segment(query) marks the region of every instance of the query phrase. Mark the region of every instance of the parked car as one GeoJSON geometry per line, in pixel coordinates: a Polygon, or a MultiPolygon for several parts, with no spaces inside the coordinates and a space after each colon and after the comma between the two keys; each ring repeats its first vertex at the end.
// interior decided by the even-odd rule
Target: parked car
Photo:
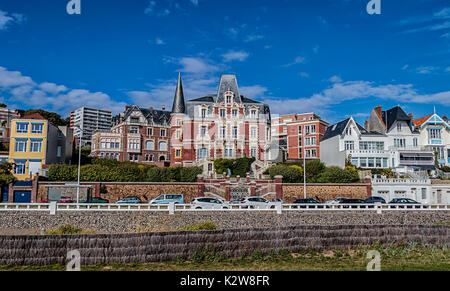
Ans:
{"type": "Polygon", "coordinates": [[[86,200],[85,200],[80,203],[100,204],[108,204],[109,202],[109,200],[101,198],[102,197],[93,197],[93,198],[86,200]]]}
{"type": "Polygon", "coordinates": [[[275,203],[272,203],[262,197],[257,197],[251,196],[253,197],[247,197],[238,199],[231,202],[229,203],[233,204],[237,204],[242,205],[242,208],[259,209],[275,208],[275,203]]]}
{"type": "MultiPolygon", "coordinates": [[[[400,208],[419,208],[421,203],[409,198],[394,198],[388,203],[390,204],[395,204],[399,205],[396,207],[400,208]]],[[[395,208],[395,206],[392,205],[391,208],[395,208]]]]}
{"type": "MultiPolygon", "coordinates": [[[[314,198],[303,198],[299,199],[297,199],[292,203],[295,204],[321,204],[314,198]]],[[[301,205],[299,206],[294,206],[291,208],[313,208],[306,205],[301,205]]],[[[323,208],[323,206],[319,206],[319,208],[323,208]]]]}
{"type": "Polygon", "coordinates": [[[141,201],[139,197],[133,196],[127,196],[129,197],[125,197],[120,200],[115,202],[117,204],[137,204],[141,203],[141,201]]]}
{"type": "MultiPolygon", "coordinates": [[[[364,200],[360,199],[353,199],[355,198],[347,199],[348,198],[341,200],[342,201],[338,204],[365,204],[364,200]]],[[[359,207],[357,206],[344,205],[343,208],[357,208],[359,207]]],[[[365,208],[365,206],[360,206],[359,208],[365,208]]]]}
{"type": "Polygon", "coordinates": [[[194,198],[191,202],[191,208],[194,209],[229,209],[229,205],[228,205],[221,200],[215,198],[207,197],[196,197],[198,198],[194,198]]]}
{"type": "Polygon", "coordinates": [[[284,203],[283,199],[279,198],[273,198],[269,200],[269,202],[274,203],[280,203],[284,204],[284,203]]]}
{"type": "MultiPolygon", "coordinates": [[[[60,203],[67,203],[67,204],[71,203],[75,203],[77,202],[70,197],[65,196],[61,196],[60,200],[55,202],[60,203]]],[[[39,203],[48,203],[51,201],[47,200],[43,200],[39,203]]]]}
{"type": "Polygon", "coordinates": [[[184,204],[184,195],[182,194],[163,194],[150,201],[149,204],[168,204],[172,203],[179,204],[184,204]]]}
{"type": "Polygon", "coordinates": [[[385,204],[386,202],[384,198],[376,196],[371,196],[373,197],[370,197],[364,200],[364,203],[369,204],[377,203],[381,203],[385,204]]]}
{"type": "Polygon", "coordinates": [[[342,199],[343,200],[348,198],[342,197],[337,197],[339,198],[334,198],[336,199],[326,201],[325,204],[337,204],[341,203],[342,199]]]}

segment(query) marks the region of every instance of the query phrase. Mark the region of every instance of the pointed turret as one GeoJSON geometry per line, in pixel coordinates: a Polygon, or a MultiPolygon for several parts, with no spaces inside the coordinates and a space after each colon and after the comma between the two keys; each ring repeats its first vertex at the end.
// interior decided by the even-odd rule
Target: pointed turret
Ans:
{"type": "Polygon", "coordinates": [[[172,113],[185,113],[185,103],[183,91],[181,76],[181,73],[179,73],[179,74],[176,91],[173,104],[172,113]]]}

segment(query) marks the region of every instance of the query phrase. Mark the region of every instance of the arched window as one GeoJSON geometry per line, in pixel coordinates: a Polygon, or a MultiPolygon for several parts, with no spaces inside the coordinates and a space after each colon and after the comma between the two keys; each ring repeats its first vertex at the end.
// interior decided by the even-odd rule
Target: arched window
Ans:
{"type": "Polygon", "coordinates": [[[159,150],[162,151],[167,151],[167,143],[163,141],[162,141],[160,142],[159,143],[159,150]]]}
{"type": "Polygon", "coordinates": [[[165,161],[165,156],[161,156],[159,159],[160,162],[165,161]]]}
{"type": "Polygon", "coordinates": [[[154,141],[150,140],[149,139],[146,143],[146,150],[155,150],[155,146],[154,141]]]}

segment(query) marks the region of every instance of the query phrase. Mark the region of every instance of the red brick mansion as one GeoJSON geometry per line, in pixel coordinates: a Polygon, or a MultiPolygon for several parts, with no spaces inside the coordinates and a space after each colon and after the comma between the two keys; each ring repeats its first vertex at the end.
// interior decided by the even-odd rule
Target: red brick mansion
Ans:
{"type": "Polygon", "coordinates": [[[236,75],[226,74],[221,76],[217,93],[199,98],[185,101],[181,77],[179,77],[173,104],[172,111],[146,109],[135,106],[127,106],[126,111],[113,118],[113,126],[109,132],[97,132],[92,137],[92,156],[117,159],[121,161],[131,161],[156,164],[161,166],[174,165],[200,165],[212,172],[212,161],[219,158],[227,158],[232,159],[244,157],[254,157],[262,163],[274,158],[270,151],[271,143],[271,118],[269,106],[263,103],[247,98],[239,93],[236,75]]]}

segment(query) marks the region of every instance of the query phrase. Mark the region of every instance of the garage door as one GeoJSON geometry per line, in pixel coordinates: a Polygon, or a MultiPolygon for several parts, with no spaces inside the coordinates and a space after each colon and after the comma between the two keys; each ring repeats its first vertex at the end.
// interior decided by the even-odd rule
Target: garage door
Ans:
{"type": "Polygon", "coordinates": [[[31,203],[31,191],[14,191],[14,203],[31,203]]]}

